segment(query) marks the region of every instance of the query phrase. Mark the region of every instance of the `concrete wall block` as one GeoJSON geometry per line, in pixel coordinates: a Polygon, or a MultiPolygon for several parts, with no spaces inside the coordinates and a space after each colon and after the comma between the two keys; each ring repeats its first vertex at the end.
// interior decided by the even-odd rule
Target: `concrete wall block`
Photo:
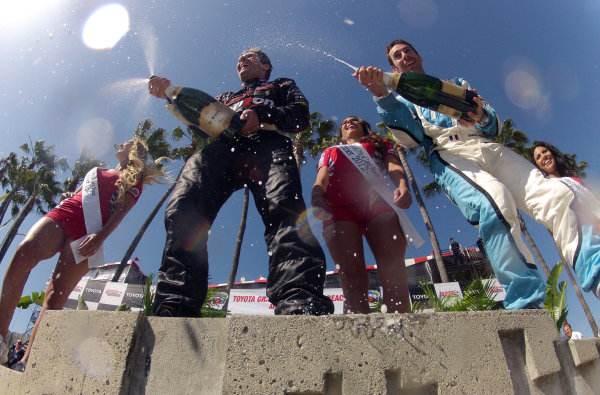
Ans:
{"type": "Polygon", "coordinates": [[[79,311],[47,311],[39,328],[27,368],[21,377],[22,381],[32,393],[97,393],[118,394],[123,387],[128,385],[124,381],[124,375],[132,346],[140,313],[133,312],[79,311]]]}
{"type": "Polygon", "coordinates": [[[142,393],[157,394],[220,394],[222,390],[223,377],[225,373],[225,360],[227,348],[227,336],[229,329],[230,319],[200,318],[174,318],[148,317],[148,324],[145,328],[142,342],[144,346],[141,352],[140,360],[145,363],[145,371],[146,381],[139,383],[136,387],[131,389],[131,393],[142,393]]]}
{"type": "MultiPolygon", "coordinates": [[[[555,374],[560,371],[560,364],[556,355],[553,341],[559,340],[559,335],[555,327],[549,312],[544,310],[518,310],[514,311],[503,311],[499,323],[499,333],[510,333],[514,331],[521,331],[523,339],[525,363],[527,367],[527,375],[529,379],[534,381],[546,376],[555,374]]],[[[507,353],[506,357],[511,358],[512,353],[507,353]]],[[[487,312],[486,314],[493,314],[497,312],[487,312]]]]}
{"type": "MultiPolygon", "coordinates": [[[[317,317],[232,317],[229,335],[226,367],[227,375],[224,379],[223,390],[227,393],[331,393],[345,393],[373,393],[428,392],[459,393],[477,391],[497,392],[501,388],[511,391],[512,383],[498,333],[510,320],[517,329],[518,322],[528,317],[521,314],[514,317],[512,312],[492,312],[488,313],[467,313],[360,315],[317,317]]],[[[548,317],[537,314],[533,320],[544,321],[548,317]]]]}
{"type": "Polygon", "coordinates": [[[578,367],[585,364],[590,362],[597,361],[600,356],[598,351],[598,347],[600,344],[600,339],[589,338],[591,339],[572,340],[568,340],[568,344],[572,354],[575,366],[578,367]]]}
{"type": "MultiPolygon", "coordinates": [[[[600,357],[586,363],[575,367],[574,357],[569,342],[560,341],[556,343],[556,351],[560,361],[562,369],[560,376],[563,393],[568,394],[597,394],[600,387],[600,357]]],[[[583,339],[576,342],[584,341],[589,346],[598,347],[599,339],[583,339]]]]}

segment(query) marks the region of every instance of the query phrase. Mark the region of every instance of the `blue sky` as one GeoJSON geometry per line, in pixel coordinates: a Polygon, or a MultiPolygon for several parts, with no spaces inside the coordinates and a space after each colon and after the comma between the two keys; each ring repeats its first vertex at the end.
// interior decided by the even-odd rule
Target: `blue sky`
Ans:
{"type": "MultiPolygon", "coordinates": [[[[543,3],[514,1],[494,2],[468,1],[449,2],[415,1],[233,1],[120,1],[129,16],[129,30],[111,49],[90,49],[82,34],[89,18],[98,8],[111,3],[104,1],[26,0],[0,4],[0,75],[0,156],[5,156],[30,139],[55,145],[56,153],[73,163],[84,144],[113,167],[116,163],[112,146],[129,138],[139,122],[150,116],[156,126],[171,130],[179,124],[164,108],[163,101],[148,96],[143,79],[152,74],[167,76],[176,84],[199,88],[213,94],[240,87],[234,65],[241,50],[257,45],[268,53],[274,65],[273,77],[293,77],[309,100],[311,111],[320,111],[326,119],[340,120],[349,115],[358,115],[374,124],[379,121],[371,96],[350,76],[351,70],[327,56],[326,52],[357,66],[374,65],[388,70],[383,50],[388,42],[399,37],[411,41],[423,57],[426,72],[439,77],[463,76],[504,118],[509,118],[532,139],[545,140],[589,163],[587,183],[597,194],[600,190],[600,160],[597,155],[597,133],[593,131],[599,99],[600,2],[593,0],[565,2],[550,0],[543,3]]],[[[213,282],[227,281],[241,211],[242,193],[236,193],[223,208],[211,231],[209,243],[210,273],[213,282]]],[[[167,186],[149,186],[138,203],[105,244],[106,262],[120,261],[131,239],[167,186]]],[[[426,202],[443,249],[451,236],[464,245],[473,245],[478,234],[445,197],[436,197],[426,202]]],[[[252,202],[238,275],[250,280],[267,274],[267,256],[262,223],[252,202]]],[[[145,273],[158,271],[165,234],[160,212],[135,252],[145,273]]],[[[530,219],[526,223],[550,266],[559,259],[548,232],[530,219]]],[[[57,257],[43,262],[30,274],[24,293],[39,290],[48,279],[57,257]]],[[[591,337],[591,331],[572,290],[568,292],[569,318],[574,328],[591,337]]],[[[310,158],[302,168],[303,191],[308,196],[316,174],[316,162],[310,158]]],[[[431,182],[431,175],[410,157],[419,185],[431,182]]],[[[17,310],[11,330],[23,331],[30,313],[17,310]]],[[[422,234],[426,234],[418,209],[415,204],[407,213],[422,234]]],[[[428,255],[432,249],[427,241],[422,248],[407,250],[407,258],[428,255]]],[[[2,278],[20,235],[0,266],[2,278]]],[[[20,230],[23,234],[40,216],[33,212],[20,230]]],[[[600,302],[586,294],[597,320],[600,302]]],[[[312,228],[322,244],[321,224],[313,221],[312,228]]],[[[181,163],[169,166],[176,175],[181,163]]],[[[328,270],[335,268],[328,254],[328,270]]]]}

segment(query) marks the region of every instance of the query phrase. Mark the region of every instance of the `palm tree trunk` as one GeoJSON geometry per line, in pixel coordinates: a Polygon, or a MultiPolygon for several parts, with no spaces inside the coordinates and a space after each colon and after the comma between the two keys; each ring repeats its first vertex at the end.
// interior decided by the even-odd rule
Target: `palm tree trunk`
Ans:
{"type": "Polygon", "coordinates": [[[420,210],[431,241],[434,256],[440,276],[442,282],[450,282],[447,274],[438,240],[430,218],[419,190],[411,170],[406,160],[405,153],[403,149],[398,149],[399,156],[407,177],[420,210]]]}
{"type": "Polygon", "coordinates": [[[293,153],[297,166],[299,173],[301,168],[303,156],[302,154],[303,150],[303,146],[302,141],[300,139],[293,141],[293,153]]]}
{"type": "Polygon", "coordinates": [[[524,234],[525,238],[532,249],[534,254],[540,265],[544,271],[547,277],[550,277],[551,273],[537,246],[533,240],[530,234],[520,213],[517,213],[521,231],[524,234]]]}
{"type": "MultiPolygon", "coordinates": [[[[592,330],[594,336],[598,336],[598,327],[592,315],[589,307],[583,296],[581,291],[568,265],[563,258],[563,266],[569,278],[570,282],[573,287],[592,330]]],[[[548,277],[550,276],[550,271],[545,261],[542,257],[540,252],[528,231],[520,214],[518,214],[521,230],[532,249],[540,265],[548,277]]]]}
{"type": "Polygon", "coordinates": [[[37,198],[37,194],[33,193],[26,202],[24,206],[20,211],[3,240],[0,249],[0,262],[2,261],[7,251],[18,231],[21,225],[29,213],[32,209],[35,202],[37,198]]]}
{"type": "Polygon", "coordinates": [[[4,199],[0,205],[0,223],[2,223],[4,217],[7,210],[9,206],[12,201],[12,197],[16,190],[17,189],[13,188],[4,199]]]}
{"type": "MultiPolygon", "coordinates": [[[[173,191],[176,185],[177,181],[176,180],[169,188],[156,205],[145,221],[140,228],[138,232],[132,241],[124,256],[119,264],[115,273],[112,280],[114,282],[118,282],[119,278],[124,270],[129,260],[133,254],[145,232],[164,203],[173,191]]],[[[177,179],[179,178],[185,164],[184,165],[178,175],[177,179]]]]}
{"type": "Polygon", "coordinates": [[[599,336],[598,328],[596,323],[592,315],[589,307],[583,296],[581,291],[572,273],[568,263],[565,263],[563,259],[563,266],[575,291],[576,294],[587,318],[593,333],[594,337],[599,336]]]}
{"type": "Polygon", "coordinates": [[[237,273],[239,262],[241,248],[245,231],[247,219],[247,215],[249,202],[249,190],[247,186],[244,190],[244,200],[242,214],[238,234],[234,251],[232,266],[226,289],[229,291],[233,286],[237,273]]]}

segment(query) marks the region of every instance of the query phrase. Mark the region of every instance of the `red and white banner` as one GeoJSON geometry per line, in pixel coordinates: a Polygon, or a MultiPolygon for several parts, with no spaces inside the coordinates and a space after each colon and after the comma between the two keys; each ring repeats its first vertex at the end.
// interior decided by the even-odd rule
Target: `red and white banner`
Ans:
{"type": "Polygon", "coordinates": [[[458,282],[449,282],[447,283],[438,283],[434,284],[434,286],[436,293],[440,299],[447,297],[453,296],[461,300],[463,296],[460,286],[458,282]]]}
{"type": "MultiPolygon", "coordinates": [[[[506,293],[505,289],[501,286],[499,282],[496,278],[491,278],[489,284],[489,288],[487,288],[491,291],[496,292],[493,298],[496,302],[502,301],[506,298],[506,293]]],[[[487,280],[483,280],[485,285],[486,283],[487,285],[487,280]]]]}
{"type": "MultiPolygon", "coordinates": [[[[266,295],[266,289],[231,289],[230,298],[228,308],[230,314],[265,315],[274,315],[274,307],[269,301],[266,295]]],[[[341,288],[329,288],[324,290],[324,294],[332,300],[334,304],[335,310],[334,314],[343,314],[343,302],[344,298],[341,288]]]]}

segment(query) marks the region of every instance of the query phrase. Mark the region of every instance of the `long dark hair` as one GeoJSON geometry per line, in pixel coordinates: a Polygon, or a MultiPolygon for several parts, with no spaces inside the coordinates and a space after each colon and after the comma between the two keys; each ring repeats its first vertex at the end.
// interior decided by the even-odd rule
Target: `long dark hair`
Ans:
{"type": "Polygon", "coordinates": [[[342,144],[346,144],[343,140],[342,127],[345,121],[349,119],[354,119],[358,121],[362,125],[363,129],[363,137],[361,137],[360,142],[368,142],[372,143],[377,151],[383,154],[386,152],[386,148],[383,137],[376,133],[371,130],[370,124],[366,121],[358,117],[354,116],[349,116],[344,119],[341,124],[338,131],[339,133],[339,139],[342,144]]]}
{"type": "Polygon", "coordinates": [[[578,173],[573,163],[571,163],[563,153],[554,146],[546,142],[540,141],[534,141],[529,154],[530,160],[536,167],[538,167],[534,156],[534,152],[537,147],[543,147],[552,153],[556,163],[556,167],[558,172],[561,177],[578,177],[578,173]]]}

